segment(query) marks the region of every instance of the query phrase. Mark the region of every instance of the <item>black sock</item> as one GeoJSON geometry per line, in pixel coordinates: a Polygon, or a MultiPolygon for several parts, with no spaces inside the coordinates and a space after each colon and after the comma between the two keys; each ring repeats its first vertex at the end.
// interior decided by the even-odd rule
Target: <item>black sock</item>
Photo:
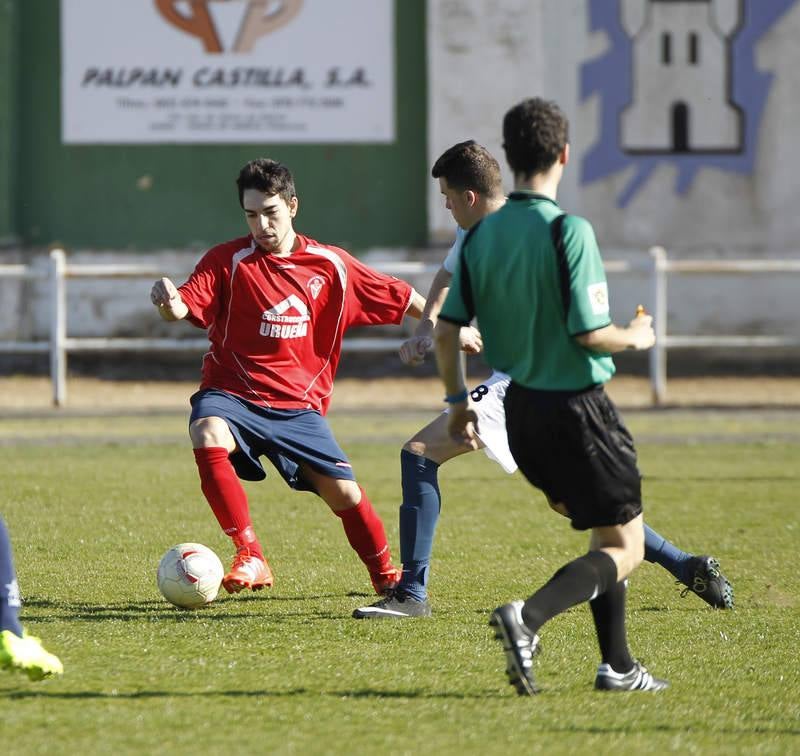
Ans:
{"type": "Polygon", "coordinates": [[[523,621],[531,632],[535,632],[548,620],[567,609],[604,593],[616,583],[617,573],[616,562],[607,554],[600,551],[591,551],[560,568],[549,581],[526,601],[522,610],[523,621]]]}
{"type": "Polygon", "coordinates": [[[603,662],[608,664],[617,672],[624,673],[630,671],[634,665],[627,643],[625,620],[626,581],[620,581],[611,586],[606,592],[598,596],[589,603],[591,609],[603,662]]]}

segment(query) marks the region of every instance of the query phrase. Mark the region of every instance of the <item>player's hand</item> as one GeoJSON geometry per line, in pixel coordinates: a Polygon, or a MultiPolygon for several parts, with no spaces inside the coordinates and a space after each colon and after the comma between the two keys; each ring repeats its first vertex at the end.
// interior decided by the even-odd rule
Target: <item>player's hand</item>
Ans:
{"type": "Polygon", "coordinates": [[[632,349],[643,350],[648,349],[655,344],[655,333],[652,324],[653,319],[651,315],[647,314],[643,306],[639,305],[636,311],[636,315],[630,323],[628,327],[633,339],[632,349]]]}
{"type": "Polygon", "coordinates": [[[182,299],[177,289],[172,281],[165,277],[154,283],[150,295],[151,301],[158,309],[159,313],[164,320],[172,321],[184,318],[188,313],[188,308],[182,299]]]}
{"type": "Polygon", "coordinates": [[[475,450],[479,448],[477,415],[471,402],[467,402],[451,405],[448,414],[448,433],[454,441],[465,446],[470,449],[475,450]]]}
{"type": "Polygon", "coordinates": [[[481,352],[483,346],[480,332],[475,328],[471,326],[465,326],[460,329],[459,337],[460,339],[460,350],[468,354],[477,354],[481,352]]]}
{"type": "Polygon", "coordinates": [[[431,351],[433,347],[433,339],[429,336],[419,336],[415,335],[406,340],[400,347],[399,354],[401,360],[405,365],[415,366],[424,362],[427,352],[431,351]]]}

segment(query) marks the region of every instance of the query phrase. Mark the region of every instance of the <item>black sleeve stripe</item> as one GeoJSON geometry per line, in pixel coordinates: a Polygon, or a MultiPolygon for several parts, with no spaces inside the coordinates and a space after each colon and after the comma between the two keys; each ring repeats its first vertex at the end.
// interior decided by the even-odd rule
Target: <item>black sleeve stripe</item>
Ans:
{"type": "Polygon", "coordinates": [[[462,243],[462,254],[464,246],[479,226],[483,221],[483,219],[480,219],[472,226],[468,229],[466,234],[462,243]]]}
{"type": "Polygon", "coordinates": [[[468,318],[467,324],[475,317],[475,312],[474,299],[466,254],[467,248],[467,244],[471,237],[482,221],[479,221],[471,227],[467,233],[462,244],[460,264],[459,268],[460,274],[461,296],[468,318]]]}
{"type": "Polygon", "coordinates": [[[470,321],[464,321],[439,314],[438,320],[444,321],[461,327],[468,326],[470,323],[470,321]]]}
{"type": "Polygon", "coordinates": [[[565,323],[568,319],[571,301],[570,274],[562,228],[566,216],[566,212],[556,218],[551,224],[551,237],[556,253],[560,288],[564,313],[565,323]]]}
{"type": "Polygon", "coordinates": [[[468,317],[468,322],[474,318],[475,314],[474,302],[469,271],[466,260],[462,258],[460,268],[460,280],[462,300],[468,317]]]}

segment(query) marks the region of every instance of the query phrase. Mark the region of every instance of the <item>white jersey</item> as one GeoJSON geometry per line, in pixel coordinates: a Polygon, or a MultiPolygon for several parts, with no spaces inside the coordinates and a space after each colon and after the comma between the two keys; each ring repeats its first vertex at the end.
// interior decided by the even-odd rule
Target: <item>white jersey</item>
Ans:
{"type": "Polygon", "coordinates": [[[467,231],[459,226],[456,230],[456,236],[454,242],[442,264],[443,268],[452,275],[455,269],[456,263],[461,251],[464,239],[466,237],[467,231]]]}
{"type": "MultiPolygon", "coordinates": [[[[510,376],[495,370],[488,380],[472,389],[470,394],[478,419],[478,436],[488,457],[498,463],[508,473],[516,472],[517,466],[509,449],[505,423],[504,399],[510,380],[510,376]]],[[[455,269],[467,231],[460,227],[457,228],[455,240],[442,265],[445,270],[452,275],[455,269]]]]}

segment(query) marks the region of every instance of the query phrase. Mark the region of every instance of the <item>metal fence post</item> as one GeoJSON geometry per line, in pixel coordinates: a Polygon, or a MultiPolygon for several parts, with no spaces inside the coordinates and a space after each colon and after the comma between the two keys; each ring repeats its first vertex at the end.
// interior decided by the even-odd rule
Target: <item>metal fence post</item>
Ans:
{"type": "Polygon", "coordinates": [[[56,249],[50,250],[49,271],[50,305],[50,370],[53,392],[53,404],[57,407],[63,406],[66,402],[66,316],[66,284],[65,280],[66,258],[64,249],[56,249]]]}
{"type": "Polygon", "coordinates": [[[655,331],[656,341],[654,346],[649,355],[652,402],[656,405],[663,404],[666,398],[667,386],[667,275],[667,258],[665,248],[656,245],[649,250],[652,264],[653,327],[655,331]]]}

